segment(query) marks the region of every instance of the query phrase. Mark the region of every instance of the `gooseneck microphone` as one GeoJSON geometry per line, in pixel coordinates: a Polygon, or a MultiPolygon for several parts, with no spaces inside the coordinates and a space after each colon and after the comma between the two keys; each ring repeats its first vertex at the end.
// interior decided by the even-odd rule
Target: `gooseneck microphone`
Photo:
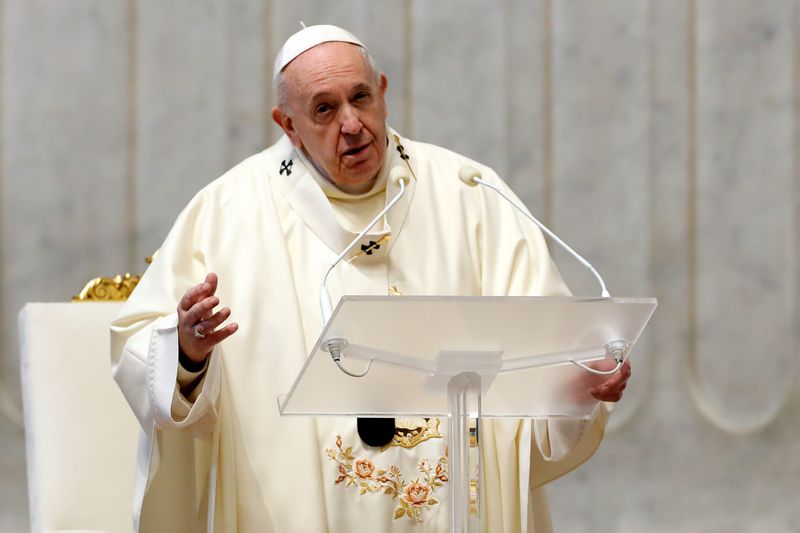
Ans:
{"type": "MultiPolygon", "coordinates": [[[[401,166],[396,166],[390,171],[389,182],[399,185],[400,190],[394,197],[368,224],[337,257],[326,271],[321,281],[319,298],[323,324],[323,328],[328,323],[332,314],[332,306],[331,299],[326,287],[327,278],[333,270],[350,251],[357,245],[370,229],[378,223],[397,203],[406,192],[406,184],[410,182],[407,170],[401,166]]],[[[366,445],[374,447],[381,447],[390,443],[394,437],[395,429],[395,418],[370,418],[358,417],[357,422],[357,431],[359,436],[366,445]]],[[[347,346],[347,340],[337,336],[334,331],[329,331],[329,335],[322,346],[329,352],[334,362],[341,371],[349,376],[359,378],[365,376],[370,370],[373,360],[370,359],[365,369],[359,373],[349,371],[341,364],[342,350],[347,346]]]]}
{"type": "Polygon", "coordinates": [[[389,179],[391,183],[399,184],[400,190],[395,196],[368,224],[339,255],[333,262],[322,277],[319,293],[320,305],[323,322],[323,325],[327,323],[332,313],[332,306],[331,299],[326,287],[326,282],[328,277],[332,271],[338,264],[384,216],[389,212],[405,193],[406,184],[409,183],[408,171],[403,166],[397,166],[391,169],[389,179]]]}
{"type": "MultiPolygon", "coordinates": [[[[323,276],[320,284],[319,293],[320,306],[323,323],[323,328],[327,325],[332,314],[332,302],[326,287],[327,278],[333,270],[350,251],[357,245],[370,229],[374,226],[394,207],[404,194],[406,189],[406,184],[410,182],[407,170],[401,166],[397,166],[391,169],[389,179],[391,183],[396,183],[400,188],[399,192],[392,199],[368,224],[338,256],[332,263],[323,276]]],[[[352,377],[363,377],[368,373],[372,363],[371,358],[366,367],[361,373],[354,373],[344,368],[341,363],[342,349],[348,344],[346,339],[336,336],[334,332],[329,331],[329,335],[323,344],[323,348],[330,353],[334,362],[341,371],[352,377]]]]}
{"type": "MultiPolygon", "coordinates": [[[[536,218],[515,202],[498,187],[482,179],[482,175],[480,171],[466,164],[459,169],[459,179],[469,186],[474,187],[479,184],[493,190],[525,217],[531,221],[562,248],[565,250],[589,270],[596,277],[601,289],[601,297],[610,297],[604,281],[598,272],[589,262],[576,252],[536,218]]],[[[594,369],[578,361],[571,360],[571,362],[591,373],[601,375],[610,375],[618,372],[622,365],[624,350],[615,345],[614,349],[608,350],[616,362],[615,368],[609,371],[602,371],[594,369]]]]}
{"type": "Polygon", "coordinates": [[[601,297],[610,297],[604,281],[598,272],[589,262],[576,252],[536,218],[520,206],[510,198],[498,187],[483,180],[480,171],[471,166],[462,166],[459,172],[459,179],[468,185],[473,187],[479,184],[491,189],[497,193],[518,211],[535,224],[561,247],[587,268],[595,276],[601,287],[601,297]]]}

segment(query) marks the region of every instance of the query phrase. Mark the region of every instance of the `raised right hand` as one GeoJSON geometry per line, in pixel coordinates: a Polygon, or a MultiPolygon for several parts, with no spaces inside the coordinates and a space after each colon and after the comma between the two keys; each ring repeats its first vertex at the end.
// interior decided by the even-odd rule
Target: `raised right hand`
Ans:
{"type": "Polygon", "coordinates": [[[182,298],[177,306],[179,346],[182,353],[190,362],[200,365],[206,360],[212,351],[214,346],[234,333],[238,330],[238,324],[231,323],[220,329],[215,329],[229,317],[231,312],[226,306],[217,312],[212,311],[220,302],[215,293],[217,289],[218,279],[215,273],[209,273],[203,282],[189,289],[182,298]]]}

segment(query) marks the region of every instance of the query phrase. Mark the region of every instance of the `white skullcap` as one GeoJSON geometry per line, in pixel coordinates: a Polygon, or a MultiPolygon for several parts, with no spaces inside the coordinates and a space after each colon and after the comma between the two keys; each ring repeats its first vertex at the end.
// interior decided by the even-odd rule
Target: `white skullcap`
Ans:
{"type": "Polygon", "coordinates": [[[351,33],[337,26],[331,25],[315,25],[306,27],[289,37],[277,54],[274,65],[273,80],[277,78],[280,72],[294,59],[306,51],[320,44],[327,42],[344,42],[351,43],[366,49],[363,43],[351,33]]]}

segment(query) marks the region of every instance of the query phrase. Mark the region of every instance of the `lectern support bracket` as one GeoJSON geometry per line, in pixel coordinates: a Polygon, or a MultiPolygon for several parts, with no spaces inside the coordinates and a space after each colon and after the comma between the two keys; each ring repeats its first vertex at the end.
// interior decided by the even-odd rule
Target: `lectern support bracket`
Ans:
{"type": "MultiPolygon", "coordinates": [[[[464,372],[450,378],[447,387],[448,404],[449,456],[450,521],[451,533],[467,533],[471,531],[480,531],[481,518],[480,507],[480,494],[477,499],[477,516],[470,520],[470,473],[475,472],[480,479],[481,438],[478,438],[478,448],[475,454],[470,454],[470,443],[469,438],[471,414],[475,414],[479,425],[481,410],[481,377],[475,372],[464,372]],[[471,455],[474,460],[474,466],[471,466],[471,455]],[[469,528],[472,521],[473,527],[469,528]]],[[[476,488],[481,485],[478,481],[476,488]]]]}

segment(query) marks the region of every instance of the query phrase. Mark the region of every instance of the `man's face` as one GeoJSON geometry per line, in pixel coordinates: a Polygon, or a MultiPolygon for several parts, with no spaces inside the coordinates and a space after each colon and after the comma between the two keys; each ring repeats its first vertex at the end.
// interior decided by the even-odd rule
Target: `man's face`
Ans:
{"type": "Polygon", "coordinates": [[[271,116],[283,129],[296,147],[304,149],[317,166],[324,170],[335,185],[343,191],[354,193],[364,192],[372,186],[382,163],[386,147],[386,131],[385,122],[387,115],[384,97],[387,87],[387,79],[382,73],[378,82],[358,46],[349,43],[328,41],[305,52],[292,61],[285,69],[286,95],[284,109],[274,108],[271,116]]]}

